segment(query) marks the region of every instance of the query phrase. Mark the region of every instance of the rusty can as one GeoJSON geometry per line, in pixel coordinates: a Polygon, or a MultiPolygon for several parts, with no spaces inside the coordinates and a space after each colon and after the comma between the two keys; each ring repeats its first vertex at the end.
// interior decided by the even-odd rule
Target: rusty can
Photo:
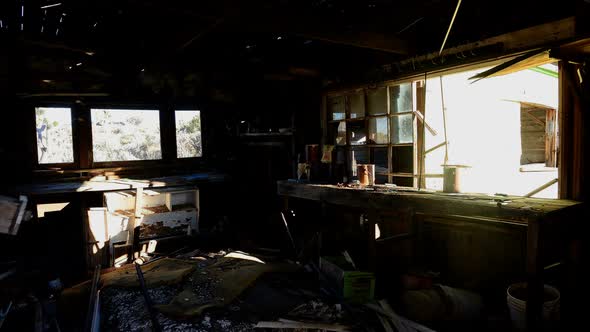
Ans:
{"type": "Polygon", "coordinates": [[[361,165],[357,165],[357,174],[361,185],[374,185],[375,177],[375,165],[373,164],[359,164],[361,165]]]}

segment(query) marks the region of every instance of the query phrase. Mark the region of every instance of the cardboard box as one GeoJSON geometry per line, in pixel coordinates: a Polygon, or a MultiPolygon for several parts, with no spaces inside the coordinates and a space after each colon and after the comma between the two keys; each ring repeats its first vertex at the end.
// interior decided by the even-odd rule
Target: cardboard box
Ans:
{"type": "Polygon", "coordinates": [[[357,271],[342,257],[320,257],[320,269],[332,284],[333,288],[337,291],[337,295],[343,299],[351,302],[362,303],[370,301],[374,298],[375,280],[374,274],[370,272],[357,271]]]}

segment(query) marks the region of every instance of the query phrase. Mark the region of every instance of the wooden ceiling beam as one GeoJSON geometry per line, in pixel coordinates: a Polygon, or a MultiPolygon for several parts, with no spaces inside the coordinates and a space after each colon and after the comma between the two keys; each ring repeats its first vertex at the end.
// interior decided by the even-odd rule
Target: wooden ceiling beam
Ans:
{"type": "Polygon", "coordinates": [[[272,12],[267,9],[257,13],[256,19],[250,18],[248,22],[240,21],[240,27],[242,30],[247,29],[258,32],[275,33],[279,34],[281,33],[333,44],[362,48],[403,55],[407,55],[411,53],[411,49],[408,42],[399,38],[394,32],[373,31],[364,26],[356,26],[353,28],[344,26],[340,23],[335,23],[320,17],[305,17],[305,13],[272,11],[272,12]]]}
{"type": "MultiPolygon", "coordinates": [[[[543,24],[507,33],[475,42],[445,49],[442,56],[448,56],[465,52],[480,48],[496,45],[500,45],[502,52],[507,53],[529,50],[570,40],[576,37],[576,17],[569,17],[564,19],[543,24]]],[[[414,62],[427,62],[440,57],[439,52],[432,53],[423,55],[402,60],[398,64],[401,66],[405,66],[414,62]]]]}
{"type": "Polygon", "coordinates": [[[393,35],[383,33],[363,31],[346,33],[348,32],[320,32],[321,30],[313,31],[307,31],[303,32],[296,30],[292,34],[300,37],[329,43],[349,46],[369,49],[398,54],[402,55],[406,55],[410,53],[410,49],[407,42],[393,35]]]}

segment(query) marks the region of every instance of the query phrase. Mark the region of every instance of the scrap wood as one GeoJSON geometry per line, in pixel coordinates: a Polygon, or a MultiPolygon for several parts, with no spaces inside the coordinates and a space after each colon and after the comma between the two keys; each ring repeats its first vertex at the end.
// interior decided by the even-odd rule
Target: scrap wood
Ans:
{"type": "Polygon", "coordinates": [[[330,305],[318,300],[312,300],[298,306],[290,311],[287,316],[297,319],[308,320],[319,322],[330,323],[338,320],[342,318],[342,305],[338,304],[330,305]]]}
{"type": "Polygon", "coordinates": [[[12,197],[4,196],[0,195],[0,233],[12,235],[16,235],[19,229],[21,223],[23,219],[27,219],[25,216],[25,211],[27,204],[28,200],[26,196],[21,196],[17,199],[12,197]]]}
{"type": "Polygon", "coordinates": [[[386,317],[390,319],[394,325],[399,324],[400,326],[399,328],[396,326],[400,332],[406,331],[431,332],[437,332],[429,328],[420,324],[405,318],[396,314],[385,300],[380,301],[381,306],[377,305],[373,303],[366,303],[365,306],[371,309],[377,313],[386,317]]]}
{"type": "Polygon", "coordinates": [[[192,318],[199,315],[206,309],[227,306],[263,274],[269,272],[293,272],[300,267],[296,265],[284,263],[264,263],[257,258],[246,254],[237,252],[225,256],[219,259],[214,263],[196,271],[191,274],[183,289],[169,304],[156,306],[159,311],[172,317],[185,318],[192,318]]]}
{"type": "Polygon", "coordinates": [[[96,302],[99,292],[99,288],[98,290],[100,280],[100,276],[101,264],[96,265],[93,273],[93,277],[91,281],[91,287],[85,323],[85,327],[84,331],[89,332],[93,330],[93,326],[96,324],[97,300],[96,302]]]}
{"type": "MultiPolygon", "coordinates": [[[[191,261],[169,258],[163,258],[143,266],[143,272],[147,287],[155,287],[164,285],[177,284],[181,282],[188,275],[197,268],[197,264],[191,261]]],[[[134,264],[129,264],[117,269],[102,276],[102,287],[131,287],[135,288],[139,286],[135,269],[134,264]]]]}
{"type": "Polygon", "coordinates": [[[388,320],[381,315],[377,315],[379,320],[383,326],[385,332],[394,332],[394,330],[390,324],[388,320]]]}
{"type": "Polygon", "coordinates": [[[412,332],[411,329],[407,328],[398,315],[396,314],[385,300],[380,300],[379,303],[381,307],[385,312],[389,314],[388,316],[398,332],[412,332]]]}
{"type": "Polygon", "coordinates": [[[350,328],[347,326],[338,324],[322,323],[318,323],[302,322],[282,319],[278,321],[261,321],[256,324],[255,328],[261,328],[284,329],[317,329],[321,330],[343,332],[350,331],[350,328]]]}

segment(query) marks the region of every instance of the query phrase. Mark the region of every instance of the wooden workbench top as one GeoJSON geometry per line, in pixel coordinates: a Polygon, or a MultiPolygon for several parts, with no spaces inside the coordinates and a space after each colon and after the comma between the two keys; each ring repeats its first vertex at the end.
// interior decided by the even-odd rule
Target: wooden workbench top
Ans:
{"type": "Polygon", "coordinates": [[[277,181],[277,187],[279,195],[323,202],[332,204],[364,209],[395,209],[403,207],[413,207],[416,213],[437,216],[454,216],[484,218],[494,219],[505,222],[524,224],[542,219],[546,216],[563,213],[565,209],[580,205],[580,202],[568,200],[547,199],[478,194],[451,194],[405,187],[390,188],[383,185],[378,185],[371,188],[354,188],[325,184],[298,183],[293,181],[277,181]]]}
{"type": "Polygon", "coordinates": [[[191,174],[145,179],[128,179],[124,178],[111,180],[103,179],[96,179],[87,181],[79,182],[47,183],[43,184],[33,184],[18,186],[15,190],[20,194],[31,196],[51,194],[61,194],[81,192],[102,192],[126,190],[140,188],[155,188],[172,187],[198,184],[204,182],[216,182],[225,180],[225,175],[216,173],[195,173],[191,174]]]}

